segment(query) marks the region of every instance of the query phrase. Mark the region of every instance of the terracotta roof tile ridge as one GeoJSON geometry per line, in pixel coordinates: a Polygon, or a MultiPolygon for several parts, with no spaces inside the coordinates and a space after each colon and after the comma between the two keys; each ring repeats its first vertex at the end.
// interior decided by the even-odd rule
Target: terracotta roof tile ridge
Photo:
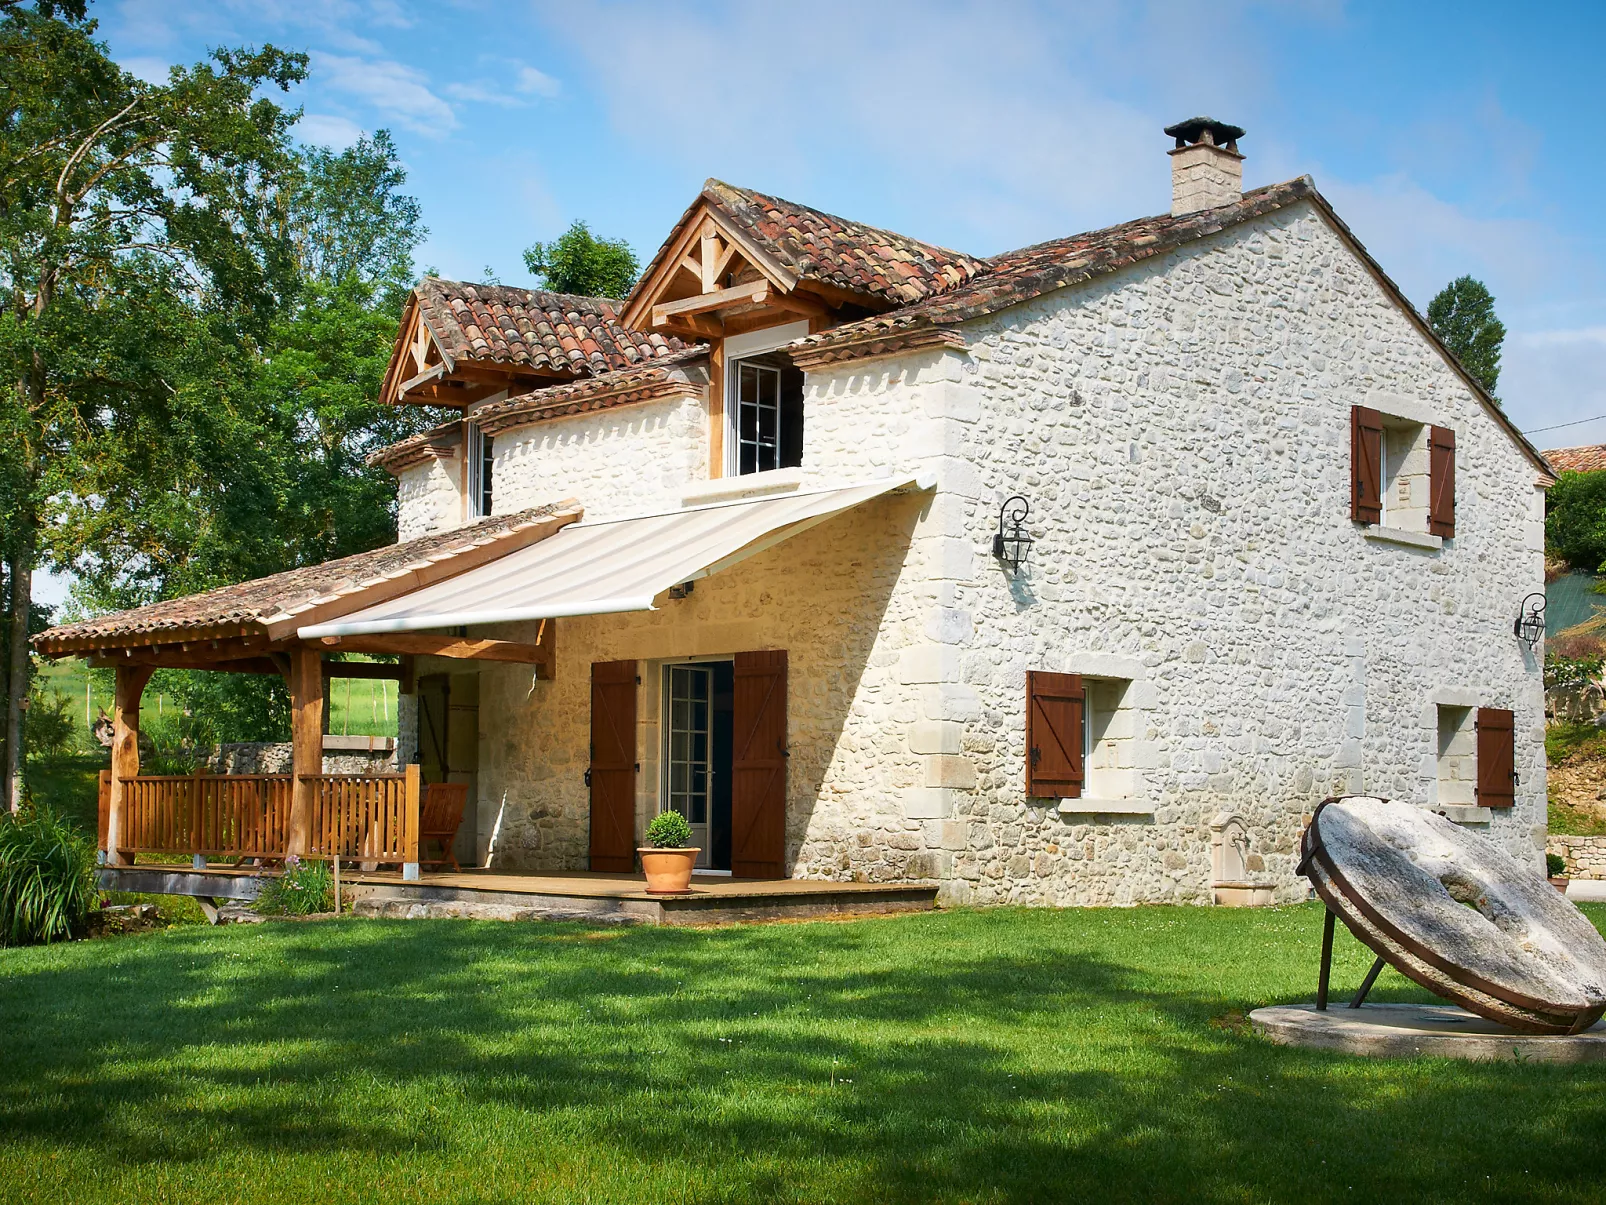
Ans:
{"type": "Polygon", "coordinates": [[[486,518],[469,525],[298,568],[54,627],[34,637],[32,643],[39,649],[62,642],[103,636],[203,629],[219,625],[262,624],[279,617],[290,616],[357,591],[511,537],[551,517],[576,508],[567,500],[486,518]]]}
{"type": "MultiPolygon", "coordinates": [[[[732,184],[711,176],[705,181],[704,194],[710,195],[711,190],[726,190],[737,195],[750,204],[767,202],[801,212],[810,213],[856,230],[913,245],[947,256],[981,265],[987,262],[986,258],[913,237],[887,228],[874,226],[856,219],[847,218],[809,205],[732,184]]],[[[725,200],[718,192],[713,192],[711,199],[725,200]]]]}
{"type": "Polygon", "coordinates": [[[484,295],[493,290],[516,295],[524,299],[553,299],[561,302],[584,303],[596,306],[604,306],[617,311],[623,304],[620,299],[597,296],[564,293],[551,290],[495,283],[461,281],[435,276],[422,277],[420,283],[429,282],[446,288],[460,291],[473,289],[484,295]]]}

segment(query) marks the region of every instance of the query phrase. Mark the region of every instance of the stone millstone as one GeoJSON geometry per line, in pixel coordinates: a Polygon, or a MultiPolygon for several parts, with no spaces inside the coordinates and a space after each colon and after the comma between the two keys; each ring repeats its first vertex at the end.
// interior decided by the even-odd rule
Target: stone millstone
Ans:
{"type": "Polygon", "coordinates": [[[1331,799],[1319,807],[1304,835],[1304,868],[1324,902],[1360,940],[1407,977],[1467,1010],[1517,1030],[1543,1034],[1576,1033],[1592,1026],[1606,1010],[1606,942],[1586,917],[1549,884],[1490,841],[1414,805],[1366,797],[1331,799]]]}

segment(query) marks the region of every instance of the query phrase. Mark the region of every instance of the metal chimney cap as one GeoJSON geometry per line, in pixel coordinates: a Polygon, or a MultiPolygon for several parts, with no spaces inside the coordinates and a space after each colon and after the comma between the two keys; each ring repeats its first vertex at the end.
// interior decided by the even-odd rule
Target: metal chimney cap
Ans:
{"type": "Polygon", "coordinates": [[[1177,140],[1178,147],[1202,142],[1208,132],[1210,144],[1229,148],[1246,133],[1243,128],[1207,117],[1194,117],[1167,127],[1162,131],[1177,140]]]}

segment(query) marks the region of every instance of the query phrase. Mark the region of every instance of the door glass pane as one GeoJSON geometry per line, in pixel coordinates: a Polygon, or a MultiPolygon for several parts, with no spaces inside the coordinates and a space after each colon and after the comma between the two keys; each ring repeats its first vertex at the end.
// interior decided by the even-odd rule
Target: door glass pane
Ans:
{"type": "MultiPolygon", "coordinates": [[[[709,742],[712,671],[706,666],[671,666],[667,675],[667,740],[666,805],[684,815],[692,825],[706,825],[708,821],[710,788],[709,775],[709,742]]],[[[695,833],[693,841],[706,842],[706,833],[695,833]]]]}

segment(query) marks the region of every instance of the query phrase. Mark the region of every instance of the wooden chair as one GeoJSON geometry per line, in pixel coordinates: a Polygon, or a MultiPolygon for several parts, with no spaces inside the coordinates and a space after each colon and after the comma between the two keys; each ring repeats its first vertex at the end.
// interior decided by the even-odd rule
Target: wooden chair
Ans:
{"type": "Polygon", "coordinates": [[[453,871],[461,868],[451,848],[465,811],[468,783],[433,783],[427,785],[420,811],[419,847],[421,865],[441,866],[450,861],[453,871]],[[425,842],[434,841],[440,845],[441,857],[428,860],[422,856],[425,842]]]}

